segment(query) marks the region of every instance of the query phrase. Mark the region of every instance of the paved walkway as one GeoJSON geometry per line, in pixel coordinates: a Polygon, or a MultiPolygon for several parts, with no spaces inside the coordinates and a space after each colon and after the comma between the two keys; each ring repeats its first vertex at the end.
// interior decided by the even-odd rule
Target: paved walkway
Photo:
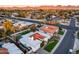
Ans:
{"type": "Polygon", "coordinates": [[[76,53],[76,50],[79,50],[79,39],[77,39],[77,31],[75,34],[75,40],[74,44],[73,53],[76,53]]]}

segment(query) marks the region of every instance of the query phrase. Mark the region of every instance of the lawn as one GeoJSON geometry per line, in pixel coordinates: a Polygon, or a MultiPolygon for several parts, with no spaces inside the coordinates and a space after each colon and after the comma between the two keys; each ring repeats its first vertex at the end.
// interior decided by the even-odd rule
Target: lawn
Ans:
{"type": "Polygon", "coordinates": [[[60,30],[59,30],[58,34],[63,35],[64,33],[64,31],[60,30]]]}
{"type": "Polygon", "coordinates": [[[52,40],[52,41],[48,43],[44,49],[45,50],[49,52],[53,51],[52,50],[58,42],[58,40],[52,40]]]}
{"type": "Polygon", "coordinates": [[[16,38],[17,42],[21,37],[21,35],[17,35],[16,38]]]}

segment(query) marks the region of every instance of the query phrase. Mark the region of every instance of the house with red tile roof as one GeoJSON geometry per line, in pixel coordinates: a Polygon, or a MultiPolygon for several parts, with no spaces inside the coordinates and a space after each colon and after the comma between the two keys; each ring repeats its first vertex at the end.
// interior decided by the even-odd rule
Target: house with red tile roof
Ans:
{"type": "Polygon", "coordinates": [[[42,27],[41,26],[40,30],[51,35],[53,35],[53,34],[58,32],[59,28],[55,26],[46,25],[42,27]]]}

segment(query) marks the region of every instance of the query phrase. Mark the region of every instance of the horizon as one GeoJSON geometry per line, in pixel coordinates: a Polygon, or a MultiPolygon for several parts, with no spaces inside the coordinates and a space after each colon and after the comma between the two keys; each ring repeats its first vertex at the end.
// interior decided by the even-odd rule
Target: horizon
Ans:
{"type": "Polygon", "coordinates": [[[37,7],[48,6],[54,6],[52,7],[60,6],[64,6],[62,7],[68,6],[72,6],[76,7],[79,6],[79,5],[74,6],[76,5],[45,5],[33,6],[21,5],[0,5],[0,7],[37,7]]]}

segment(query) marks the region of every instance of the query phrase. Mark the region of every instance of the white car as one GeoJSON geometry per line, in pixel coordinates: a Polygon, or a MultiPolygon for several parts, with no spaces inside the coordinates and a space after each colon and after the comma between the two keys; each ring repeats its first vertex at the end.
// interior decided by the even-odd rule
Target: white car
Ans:
{"type": "Polygon", "coordinates": [[[73,49],[69,49],[69,53],[72,53],[73,51],[73,49]]]}

